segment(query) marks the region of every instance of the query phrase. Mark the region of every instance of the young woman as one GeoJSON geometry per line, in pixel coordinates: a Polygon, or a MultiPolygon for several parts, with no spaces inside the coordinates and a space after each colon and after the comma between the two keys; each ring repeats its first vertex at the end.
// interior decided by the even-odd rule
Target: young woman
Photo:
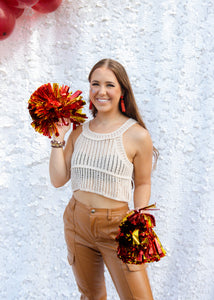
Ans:
{"type": "Polygon", "coordinates": [[[153,152],[156,156],[157,152],[153,145],[148,131],[139,114],[127,73],[121,64],[111,59],[103,59],[94,66],[89,74],[90,90],[90,106],[94,118],[70,133],[64,152],[62,149],[66,132],[70,130],[70,120],[67,126],[59,121],[57,125],[60,135],[54,138],[50,161],[50,176],[52,184],[56,187],[62,187],[71,177],[71,183],[73,195],[64,212],[65,235],[68,251],[68,260],[73,269],[77,284],[81,294],[81,299],[100,300],[107,299],[104,275],[104,264],[106,264],[121,300],[128,300],[134,299],[149,300],[153,299],[145,265],[137,265],[125,264],[117,256],[117,244],[115,240],[121,220],[127,213],[129,209],[128,204],[132,198],[132,188],[133,191],[134,208],[141,208],[148,205],[150,196],[152,163],[153,152]]]}

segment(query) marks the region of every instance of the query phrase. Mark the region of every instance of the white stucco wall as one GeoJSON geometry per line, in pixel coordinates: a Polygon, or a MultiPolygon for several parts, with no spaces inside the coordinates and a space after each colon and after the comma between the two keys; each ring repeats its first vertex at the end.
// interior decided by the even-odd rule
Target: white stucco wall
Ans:
{"type": "MultiPolygon", "coordinates": [[[[50,183],[48,171],[48,163],[50,151],[50,143],[49,139],[35,132],[30,125],[31,120],[27,108],[27,102],[32,92],[41,85],[48,82],[56,82],[69,85],[73,91],[82,89],[84,98],[88,100],[88,88],[87,75],[93,64],[102,58],[109,57],[119,60],[127,69],[140,110],[150,132],[154,143],[161,153],[157,168],[153,175],[151,203],[156,202],[160,210],[155,213],[157,226],[156,232],[168,252],[167,257],[156,263],[149,265],[148,269],[155,300],[214,300],[213,271],[214,267],[213,260],[213,176],[214,172],[213,161],[214,138],[213,111],[214,40],[213,36],[214,24],[214,3],[210,0],[146,0],[102,1],[64,0],[55,13],[43,15],[27,9],[17,21],[16,27],[12,35],[0,43],[0,196],[0,299],[16,300],[25,299],[29,300],[78,299],[79,295],[71,269],[67,263],[63,229],[62,214],[71,194],[70,183],[59,189],[53,188],[50,183]]],[[[107,272],[108,299],[119,299],[107,272]]]]}

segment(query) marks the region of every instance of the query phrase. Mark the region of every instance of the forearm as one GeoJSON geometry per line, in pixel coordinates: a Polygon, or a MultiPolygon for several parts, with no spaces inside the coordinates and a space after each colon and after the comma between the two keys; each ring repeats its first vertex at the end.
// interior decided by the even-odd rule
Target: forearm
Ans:
{"type": "Polygon", "coordinates": [[[149,203],[151,192],[151,184],[142,184],[137,186],[136,185],[134,192],[134,208],[142,208],[148,205],[149,203]]]}
{"type": "Polygon", "coordinates": [[[51,182],[55,187],[60,187],[62,186],[69,180],[70,176],[70,170],[67,170],[65,159],[64,155],[63,148],[52,148],[50,157],[49,166],[49,171],[51,182]]]}

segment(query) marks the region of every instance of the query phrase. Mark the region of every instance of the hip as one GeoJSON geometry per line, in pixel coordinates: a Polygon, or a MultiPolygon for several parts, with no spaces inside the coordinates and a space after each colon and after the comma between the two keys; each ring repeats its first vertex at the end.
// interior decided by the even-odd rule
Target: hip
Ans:
{"type": "Polygon", "coordinates": [[[78,190],[76,191],[74,191],[73,195],[76,200],[87,206],[95,208],[102,208],[111,209],[123,207],[128,204],[127,203],[127,202],[120,201],[112,199],[106,197],[95,193],[78,190]]]}
{"type": "Polygon", "coordinates": [[[68,236],[70,235],[75,236],[75,240],[82,244],[86,241],[92,245],[95,241],[110,241],[116,244],[115,239],[118,233],[120,223],[123,218],[127,213],[128,209],[127,203],[124,203],[124,205],[118,208],[96,208],[92,206],[86,205],[80,202],[73,196],[69,202],[66,208],[63,216],[65,232],[67,236],[67,240],[69,240],[68,236]]]}

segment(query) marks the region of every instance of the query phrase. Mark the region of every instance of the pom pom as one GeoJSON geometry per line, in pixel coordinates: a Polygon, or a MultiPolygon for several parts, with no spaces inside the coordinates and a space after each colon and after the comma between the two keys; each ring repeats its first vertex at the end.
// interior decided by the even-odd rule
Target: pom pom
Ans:
{"type": "Polygon", "coordinates": [[[83,105],[87,104],[82,100],[81,91],[77,91],[73,94],[69,91],[69,87],[65,85],[60,86],[56,83],[53,84],[53,88],[50,82],[39,87],[31,96],[28,102],[28,106],[29,112],[33,121],[31,124],[34,129],[38,132],[42,134],[51,138],[52,135],[58,136],[59,134],[56,124],[60,118],[66,126],[65,118],[69,118],[73,124],[74,129],[77,124],[83,123],[87,117],[82,112],[83,105]]]}
{"type": "Polygon", "coordinates": [[[150,208],[148,207],[139,210],[135,210],[131,211],[121,222],[119,228],[119,232],[115,240],[119,243],[117,250],[117,254],[120,259],[125,263],[136,264],[148,263],[158,261],[167,254],[166,253],[161,244],[159,239],[152,228],[155,226],[155,219],[153,215],[146,213],[142,213],[139,211],[148,209],[150,208]]]}

